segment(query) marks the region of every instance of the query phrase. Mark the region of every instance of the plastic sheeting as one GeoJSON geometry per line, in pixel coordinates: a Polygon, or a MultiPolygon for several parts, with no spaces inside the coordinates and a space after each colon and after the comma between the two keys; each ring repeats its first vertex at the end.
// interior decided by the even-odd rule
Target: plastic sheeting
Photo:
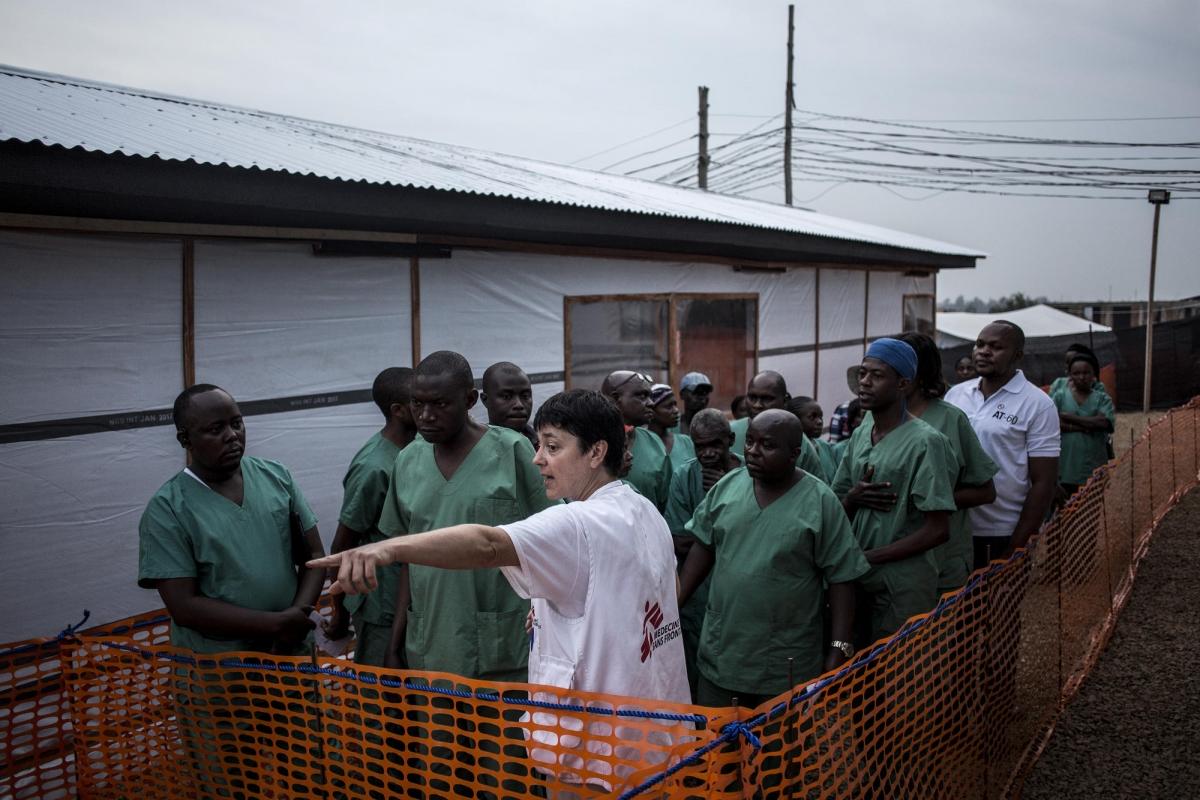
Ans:
{"type": "Polygon", "coordinates": [[[136,587],[139,518],[150,496],[171,475],[184,465],[184,453],[167,427],[155,427],[41,441],[0,445],[0,476],[4,513],[0,520],[0,547],[4,561],[3,597],[10,612],[0,617],[0,642],[13,641],[36,635],[51,635],[80,620],[84,609],[90,610],[92,623],[109,621],[162,606],[158,596],[136,587]]]}
{"type": "Polygon", "coordinates": [[[258,243],[239,241],[200,242],[195,247],[196,378],[226,387],[239,399],[261,399],[369,387],[377,373],[385,367],[411,364],[408,258],[315,256],[308,243],[258,243]]]}
{"type": "Polygon", "coordinates": [[[0,231],[0,270],[3,276],[0,310],[0,424],[113,413],[169,406],[181,387],[181,244],[175,241],[33,234],[0,231]]]}
{"type": "MultiPolygon", "coordinates": [[[[0,425],[169,407],[182,384],[181,309],[181,246],[179,241],[33,234],[0,231],[0,265],[4,283],[0,309],[0,425]]],[[[0,619],[0,642],[56,633],[90,609],[93,622],[115,619],[156,606],[158,600],[135,587],[138,518],[151,493],[184,462],[184,452],[164,428],[147,428],[0,445],[0,549],[4,556],[3,596],[12,612],[0,619]]]]}
{"type": "MultiPolygon", "coordinates": [[[[243,401],[369,388],[378,372],[389,366],[411,366],[410,286],[408,258],[388,257],[316,256],[308,243],[259,243],[240,241],[197,242],[195,256],[196,380],[219,384],[243,401]]],[[[289,468],[318,516],[322,537],[328,547],[336,528],[341,499],[341,481],[352,456],[384,420],[371,402],[249,417],[247,421],[247,453],[277,460],[289,468]]]]}

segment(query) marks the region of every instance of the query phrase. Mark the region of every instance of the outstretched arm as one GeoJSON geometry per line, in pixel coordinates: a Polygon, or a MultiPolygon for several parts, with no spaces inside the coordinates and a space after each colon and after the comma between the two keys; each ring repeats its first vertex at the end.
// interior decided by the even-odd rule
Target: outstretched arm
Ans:
{"type": "Polygon", "coordinates": [[[406,535],[366,545],[307,562],[309,568],[338,568],[338,578],[330,588],[331,593],[363,594],[378,587],[377,568],[392,563],[418,564],[446,569],[470,569],[521,566],[516,550],[508,534],[500,528],[475,524],[464,524],[424,533],[406,535]]]}

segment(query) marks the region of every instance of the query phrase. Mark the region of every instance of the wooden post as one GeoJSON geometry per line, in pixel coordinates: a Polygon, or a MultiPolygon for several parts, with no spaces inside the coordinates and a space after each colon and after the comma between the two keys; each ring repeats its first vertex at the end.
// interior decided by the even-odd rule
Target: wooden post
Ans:
{"type": "Polygon", "coordinates": [[[698,152],[698,187],[703,190],[708,190],[708,168],[709,164],[708,145],[708,94],[709,88],[701,85],[698,89],[699,95],[699,107],[698,111],[699,121],[698,152]]]}
{"type": "Polygon", "coordinates": [[[411,353],[411,365],[415,369],[421,359],[421,321],[420,292],[420,276],[419,257],[410,257],[410,317],[411,331],[410,335],[411,353]]]}
{"type": "Polygon", "coordinates": [[[181,324],[183,389],[196,384],[195,368],[194,295],[195,282],[194,275],[194,241],[190,239],[182,239],[182,307],[181,324]]]}
{"type": "Polygon", "coordinates": [[[790,206],[793,204],[792,179],[792,112],[794,104],[793,62],[794,58],[794,5],[789,4],[788,9],[787,73],[785,108],[784,172],[785,194],[785,203],[790,206]]]}
{"type": "Polygon", "coordinates": [[[817,267],[815,271],[815,292],[814,315],[814,367],[812,397],[818,401],[820,356],[820,314],[821,268],[817,267]]]}
{"type": "Polygon", "coordinates": [[[1148,414],[1150,410],[1151,399],[1152,366],[1153,350],[1154,299],[1157,246],[1161,203],[1154,203],[1154,214],[1148,296],[1146,306],[1145,355],[1144,371],[1143,414],[1148,414]]]}
{"type": "Polygon", "coordinates": [[[865,271],[865,277],[864,300],[863,341],[863,347],[864,355],[868,344],[869,322],[869,309],[870,279],[871,275],[870,271],[865,271]]]}

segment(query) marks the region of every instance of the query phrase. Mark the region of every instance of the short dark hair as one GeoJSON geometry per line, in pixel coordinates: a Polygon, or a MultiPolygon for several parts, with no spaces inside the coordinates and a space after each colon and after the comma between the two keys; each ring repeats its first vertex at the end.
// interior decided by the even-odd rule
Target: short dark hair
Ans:
{"type": "Polygon", "coordinates": [[[391,404],[408,404],[411,397],[411,385],[413,369],[405,367],[389,367],[380,372],[375,379],[372,388],[372,399],[387,419],[391,417],[391,404]]]}
{"type": "Polygon", "coordinates": [[[943,374],[941,354],[933,339],[925,334],[910,331],[899,334],[896,338],[910,345],[916,353],[918,361],[915,378],[920,392],[927,399],[939,398],[945,395],[947,388],[943,374]]]}
{"type": "Polygon", "coordinates": [[[847,432],[852,433],[855,428],[854,420],[862,412],[861,401],[856,398],[850,401],[847,410],[847,432]]]}
{"type": "Polygon", "coordinates": [[[449,377],[453,379],[458,388],[470,390],[474,388],[474,380],[471,366],[465,357],[457,352],[449,351],[436,351],[423,358],[415,369],[413,378],[424,377],[449,377]]]}
{"type": "Polygon", "coordinates": [[[540,406],[534,419],[534,429],[539,432],[546,426],[559,428],[576,437],[579,441],[581,452],[585,451],[597,442],[604,441],[608,447],[604,462],[604,468],[613,478],[619,474],[624,459],[625,437],[625,428],[621,414],[615,404],[599,392],[582,389],[575,389],[554,394],[540,406]]]}
{"type": "Polygon", "coordinates": [[[1099,377],[1100,373],[1100,366],[1097,358],[1093,355],[1089,353],[1077,353],[1070,359],[1068,366],[1068,370],[1072,367],[1075,362],[1082,361],[1086,362],[1091,365],[1096,376],[1099,377]]]}
{"type": "Polygon", "coordinates": [[[189,420],[193,397],[212,391],[224,391],[221,387],[207,383],[199,383],[186,388],[175,399],[172,411],[172,417],[175,428],[179,431],[185,431],[189,420]]]}
{"type": "Polygon", "coordinates": [[[746,401],[746,397],[743,393],[735,396],[731,402],[731,412],[736,414],[738,406],[746,401]]]}
{"type": "Polygon", "coordinates": [[[524,375],[528,378],[524,370],[514,363],[506,361],[502,361],[490,365],[484,372],[481,378],[481,387],[486,393],[488,390],[488,384],[493,381],[501,374],[517,374],[524,375]]]}
{"type": "Polygon", "coordinates": [[[797,413],[803,410],[804,407],[817,401],[814,398],[806,396],[797,396],[791,398],[786,405],[787,410],[797,413]]]}
{"type": "Polygon", "coordinates": [[[1070,352],[1089,354],[1094,356],[1094,351],[1088,346],[1077,342],[1069,344],[1063,353],[1070,352]]]}
{"type": "Polygon", "coordinates": [[[998,319],[989,324],[996,325],[1006,326],[1012,333],[1016,349],[1022,351],[1024,350],[1026,338],[1023,329],[1018,325],[1008,320],[998,319]]]}

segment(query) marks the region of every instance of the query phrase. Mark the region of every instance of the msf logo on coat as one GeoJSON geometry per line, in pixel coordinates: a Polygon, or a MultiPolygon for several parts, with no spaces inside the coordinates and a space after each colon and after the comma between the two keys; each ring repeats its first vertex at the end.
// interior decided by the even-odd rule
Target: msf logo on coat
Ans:
{"type": "Polygon", "coordinates": [[[681,635],[680,622],[676,620],[664,624],[665,618],[659,603],[648,601],[644,604],[644,613],[642,625],[643,632],[640,650],[640,660],[644,663],[659,646],[681,635]]]}

